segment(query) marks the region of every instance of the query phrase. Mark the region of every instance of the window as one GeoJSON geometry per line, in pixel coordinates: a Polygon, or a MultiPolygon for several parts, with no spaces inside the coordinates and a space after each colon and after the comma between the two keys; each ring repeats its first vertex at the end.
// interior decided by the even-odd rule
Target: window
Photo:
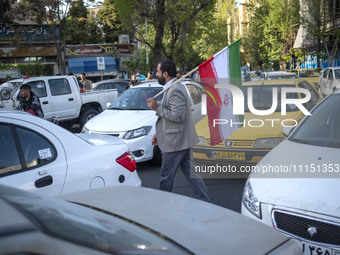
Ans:
{"type": "Polygon", "coordinates": [[[60,78],[62,79],[57,79],[49,80],[49,83],[52,96],[56,96],[60,95],[71,94],[71,89],[69,84],[67,80],[68,79],[60,78]]]}
{"type": "Polygon", "coordinates": [[[47,95],[46,91],[46,87],[44,81],[36,81],[32,82],[29,82],[30,87],[31,85],[31,89],[39,98],[43,97],[46,97],[47,95]]]}
{"type": "Polygon", "coordinates": [[[20,171],[49,163],[55,159],[56,155],[56,151],[53,145],[46,139],[35,132],[27,129],[10,125],[0,123],[0,177],[20,171]]]}
{"type": "Polygon", "coordinates": [[[333,73],[333,69],[329,69],[329,73],[328,77],[329,79],[333,79],[334,77],[333,73]]]}
{"type": "Polygon", "coordinates": [[[14,139],[13,138],[10,126],[2,124],[0,124],[0,176],[3,176],[4,174],[14,172],[22,169],[22,166],[20,160],[15,143],[14,139]]]}
{"type": "Polygon", "coordinates": [[[311,85],[304,81],[300,83],[299,82],[298,87],[303,88],[304,88],[310,91],[311,95],[311,97],[310,101],[304,104],[307,109],[310,110],[311,110],[319,99],[319,95],[317,93],[312,87],[311,85]]]}
{"type": "Polygon", "coordinates": [[[201,103],[201,94],[202,94],[198,89],[196,86],[192,85],[187,85],[187,87],[194,103],[194,105],[201,103]]]}
{"type": "Polygon", "coordinates": [[[32,131],[25,129],[17,127],[16,129],[19,141],[20,141],[22,148],[23,155],[28,169],[35,166],[44,164],[54,159],[55,153],[54,147],[43,137],[32,131]]]}
{"type": "Polygon", "coordinates": [[[323,78],[327,78],[329,70],[330,69],[326,69],[323,74],[323,78]]]}

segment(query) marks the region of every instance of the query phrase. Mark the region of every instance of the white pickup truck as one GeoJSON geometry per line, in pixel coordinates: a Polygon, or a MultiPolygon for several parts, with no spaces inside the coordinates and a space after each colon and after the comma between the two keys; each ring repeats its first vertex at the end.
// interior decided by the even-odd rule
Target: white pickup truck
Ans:
{"type": "MultiPolygon", "coordinates": [[[[116,90],[88,91],[84,93],[80,93],[80,89],[76,77],[66,75],[68,76],[55,76],[33,77],[25,79],[23,83],[30,85],[33,92],[39,97],[44,114],[44,118],[50,120],[57,118],[60,124],[64,126],[68,126],[71,124],[78,123],[81,127],[91,118],[107,108],[107,104],[113,102],[118,96],[118,91],[116,90]]],[[[19,85],[12,91],[1,91],[1,107],[8,109],[15,109],[19,102],[18,98],[19,90],[19,85]]]]}

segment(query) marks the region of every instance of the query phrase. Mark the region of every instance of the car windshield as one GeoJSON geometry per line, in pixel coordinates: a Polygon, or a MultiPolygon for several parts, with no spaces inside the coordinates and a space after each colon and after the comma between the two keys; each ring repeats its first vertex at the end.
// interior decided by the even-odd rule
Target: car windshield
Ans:
{"type": "MultiPolygon", "coordinates": [[[[276,109],[275,112],[280,112],[281,110],[281,88],[286,87],[295,88],[292,86],[286,85],[282,85],[280,86],[247,86],[243,87],[243,91],[245,96],[245,112],[250,112],[249,108],[248,107],[248,89],[251,89],[253,94],[252,99],[253,105],[256,110],[267,110],[271,108],[273,103],[273,93],[272,91],[274,87],[277,88],[277,92],[278,104],[276,109]]],[[[285,107],[287,112],[297,111],[299,110],[295,104],[289,104],[285,107]]],[[[286,97],[290,99],[297,99],[298,97],[298,93],[287,93],[286,97]]]]}
{"type": "MultiPolygon", "coordinates": [[[[150,109],[147,104],[147,99],[153,97],[163,89],[162,87],[134,87],[136,88],[131,88],[129,89],[116,100],[109,108],[109,109],[114,110],[150,110],[150,109]]],[[[161,100],[163,96],[163,94],[156,98],[157,102],[161,100]]]]}
{"type": "Polygon", "coordinates": [[[296,142],[308,144],[325,147],[340,148],[340,106],[340,94],[335,94],[330,96],[317,107],[312,113],[312,115],[308,116],[298,129],[293,134],[289,139],[296,142]]]}
{"type": "Polygon", "coordinates": [[[160,235],[155,234],[149,229],[145,229],[122,217],[105,213],[83,206],[56,199],[51,200],[50,198],[37,196],[34,194],[15,189],[10,189],[1,185],[0,190],[1,197],[17,208],[32,220],[35,225],[45,233],[54,237],[112,254],[188,254],[185,250],[160,235]]]}

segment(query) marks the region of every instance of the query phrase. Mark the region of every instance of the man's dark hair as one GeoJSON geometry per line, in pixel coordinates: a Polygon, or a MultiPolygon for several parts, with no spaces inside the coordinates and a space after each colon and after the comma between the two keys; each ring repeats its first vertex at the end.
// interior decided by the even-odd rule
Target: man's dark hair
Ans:
{"type": "Polygon", "coordinates": [[[174,62],[172,60],[166,59],[167,60],[163,60],[159,63],[160,65],[160,71],[161,69],[162,73],[167,72],[170,77],[176,77],[177,72],[176,71],[176,66],[174,62]]]}
{"type": "Polygon", "coordinates": [[[31,86],[28,84],[22,84],[20,87],[20,91],[22,89],[31,91],[31,86]]]}

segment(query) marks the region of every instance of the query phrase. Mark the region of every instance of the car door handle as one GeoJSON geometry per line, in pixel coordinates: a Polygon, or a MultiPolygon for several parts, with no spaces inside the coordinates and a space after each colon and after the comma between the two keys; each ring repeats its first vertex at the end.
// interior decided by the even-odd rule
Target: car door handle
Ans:
{"type": "Polygon", "coordinates": [[[68,101],[74,101],[74,98],[68,98],[68,101]]]}
{"type": "Polygon", "coordinates": [[[53,182],[53,177],[50,175],[39,179],[35,181],[35,186],[36,188],[40,188],[51,185],[53,182]]]}
{"type": "Polygon", "coordinates": [[[43,104],[48,104],[50,102],[46,101],[43,101],[43,104]]]}

